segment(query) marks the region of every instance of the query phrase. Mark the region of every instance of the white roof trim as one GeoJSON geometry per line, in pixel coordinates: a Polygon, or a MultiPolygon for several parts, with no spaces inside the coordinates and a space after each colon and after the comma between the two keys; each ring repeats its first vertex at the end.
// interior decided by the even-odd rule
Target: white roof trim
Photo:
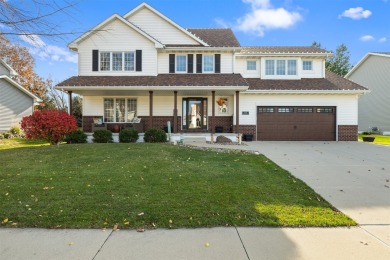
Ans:
{"type": "Polygon", "coordinates": [[[3,64],[9,71],[11,76],[18,76],[18,74],[11,66],[7,64],[4,60],[0,59],[1,64],[3,64]]]}
{"type": "Polygon", "coordinates": [[[349,79],[349,78],[355,71],[356,70],[367,60],[369,56],[373,56],[388,57],[390,58],[390,55],[388,54],[379,53],[369,52],[371,53],[367,53],[352,69],[344,76],[344,78],[349,79]]]}
{"type": "Polygon", "coordinates": [[[159,16],[178,29],[182,32],[196,41],[202,44],[202,45],[209,46],[209,44],[208,44],[197,37],[179,25],[174,22],[170,19],[155,9],[146,3],[142,3],[136,7],[123,16],[125,20],[126,19],[127,19],[142,8],[146,8],[153,12],[157,15],[159,16]]]}
{"type": "Polygon", "coordinates": [[[16,82],[7,76],[3,75],[4,76],[0,76],[0,79],[3,79],[7,81],[17,88],[18,89],[27,95],[34,99],[34,102],[42,102],[42,100],[24,88],[16,82]]]}
{"type": "Polygon", "coordinates": [[[77,49],[77,45],[83,40],[87,38],[96,31],[98,30],[112,21],[112,20],[117,19],[121,21],[128,26],[136,31],[142,35],[146,38],[155,43],[156,48],[162,48],[165,46],[136,26],[117,14],[113,14],[113,15],[106,19],[102,22],[97,25],[90,30],[79,37],[67,45],[71,49],[77,49]]]}
{"type": "Polygon", "coordinates": [[[196,86],[196,88],[193,87],[195,86],[97,86],[93,87],[85,86],[57,86],[56,89],[67,90],[103,90],[132,90],[136,91],[141,90],[171,90],[175,91],[182,90],[247,90],[249,86],[196,86]]]}

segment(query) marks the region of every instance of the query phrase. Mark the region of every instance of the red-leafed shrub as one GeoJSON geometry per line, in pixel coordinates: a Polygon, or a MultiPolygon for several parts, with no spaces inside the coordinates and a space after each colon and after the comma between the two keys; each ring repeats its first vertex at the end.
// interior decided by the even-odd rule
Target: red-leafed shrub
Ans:
{"type": "Polygon", "coordinates": [[[52,144],[57,144],[63,139],[65,135],[77,129],[77,123],[75,117],[71,116],[67,113],[63,111],[55,110],[46,110],[42,111],[35,111],[31,116],[23,117],[21,122],[21,126],[25,134],[27,139],[31,139],[35,138],[40,139],[44,139],[48,141],[52,144]]]}

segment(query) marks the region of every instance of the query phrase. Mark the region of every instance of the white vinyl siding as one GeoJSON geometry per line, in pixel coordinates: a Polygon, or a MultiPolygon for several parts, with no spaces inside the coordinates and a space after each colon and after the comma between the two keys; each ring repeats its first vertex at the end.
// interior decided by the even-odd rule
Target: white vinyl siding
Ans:
{"type": "MultiPolygon", "coordinates": [[[[128,75],[137,76],[153,76],[157,75],[157,68],[156,64],[157,58],[157,51],[155,47],[155,44],[119,20],[114,20],[104,27],[98,32],[94,33],[79,44],[78,49],[78,67],[80,76],[108,76],[112,75],[119,76],[119,75],[124,76],[128,75]],[[92,50],[99,50],[99,59],[101,59],[101,52],[119,52],[130,53],[136,50],[142,50],[142,72],[134,71],[133,65],[129,64],[127,69],[119,71],[102,71],[99,66],[100,71],[96,72],[92,70],[92,50]]],[[[135,60],[135,57],[129,54],[128,60],[135,60]]]]}
{"type": "Polygon", "coordinates": [[[10,72],[8,68],[6,68],[1,62],[0,64],[0,75],[3,75],[10,76],[10,72]]]}
{"type": "Polygon", "coordinates": [[[164,44],[198,44],[198,42],[193,39],[168,22],[152,12],[146,8],[142,8],[127,19],[133,23],[147,33],[157,39],[164,44]]]}
{"type": "Polygon", "coordinates": [[[300,70],[301,76],[303,78],[324,78],[325,76],[325,70],[324,60],[322,59],[314,59],[310,60],[312,69],[310,70],[304,70],[303,65],[304,67],[304,63],[303,63],[305,60],[302,62],[302,66],[300,70]]]}
{"type": "Polygon", "coordinates": [[[350,80],[359,84],[369,89],[371,92],[359,98],[359,109],[358,113],[359,119],[359,131],[368,131],[373,127],[378,127],[380,132],[385,131],[390,131],[390,62],[390,57],[386,57],[377,55],[370,55],[349,77],[350,80]]]}
{"type": "Polygon", "coordinates": [[[11,126],[18,125],[24,116],[28,116],[32,114],[33,110],[33,99],[18,89],[10,83],[4,79],[0,79],[0,130],[3,131],[9,130],[11,126]]]}

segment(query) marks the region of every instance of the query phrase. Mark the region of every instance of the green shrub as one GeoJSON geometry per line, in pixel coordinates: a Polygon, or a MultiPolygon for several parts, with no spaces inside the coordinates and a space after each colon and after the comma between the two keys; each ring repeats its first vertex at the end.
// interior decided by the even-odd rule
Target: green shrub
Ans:
{"type": "Polygon", "coordinates": [[[9,139],[13,138],[13,135],[9,132],[4,132],[3,135],[5,139],[9,139]]]}
{"type": "Polygon", "coordinates": [[[20,137],[23,133],[20,127],[18,126],[13,126],[11,127],[9,132],[15,137],[20,137]]]}
{"type": "Polygon", "coordinates": [[[0,134],[0,140],[5,138],[4,137],[4,136],[1,132],[0,134]]]}
{"type": "Polygon", "coordinates": [[[87,141],[87,135],[80,129],[79,129],[70,133],[65,136],[65,140],[68,144],[75,143],[86,143],[87,141]]]}
{"type": "Polygon", "coordinates": [[[152,128],[145,131],[144,140],[146,142],[154,143],[161,142],[165,142],[167,141],[167,137],[165,131],[161,129],[152,128]]]}
{"type": "Polygon", "coordinates": [[[137,130],[133,129],[134,128],[130,128],[128,129],[123,129],[119,134],[119,142],[124,143],[136,142],[138,140],[139,136],[137,130]]]}
{"type": "Polygon", "coordinates": [[[93,134],[93,142],[96,143],[106,143],[113,142],[112,132],[109,130],[95,130],[93,134]]]}

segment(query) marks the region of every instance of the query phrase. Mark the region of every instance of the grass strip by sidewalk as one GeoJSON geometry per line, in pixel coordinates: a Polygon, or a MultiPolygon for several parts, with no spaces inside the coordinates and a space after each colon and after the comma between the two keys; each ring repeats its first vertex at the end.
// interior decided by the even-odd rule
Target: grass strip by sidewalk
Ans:
{"type": "Polygon", "coordinates": [[[0,216],[1,226],[56,228],[95,228],[112,227],[117,224],[121,228],[172,228],[187,227],[242,226],[346,226],[357,224],[352,220],[336,210],[308,186],[285,171],[263,156],[243,153],[220,153],[213,151],[203,151],[164,144],[140,144],[87,144],[14,148],[0,150],[0,216]]]}

